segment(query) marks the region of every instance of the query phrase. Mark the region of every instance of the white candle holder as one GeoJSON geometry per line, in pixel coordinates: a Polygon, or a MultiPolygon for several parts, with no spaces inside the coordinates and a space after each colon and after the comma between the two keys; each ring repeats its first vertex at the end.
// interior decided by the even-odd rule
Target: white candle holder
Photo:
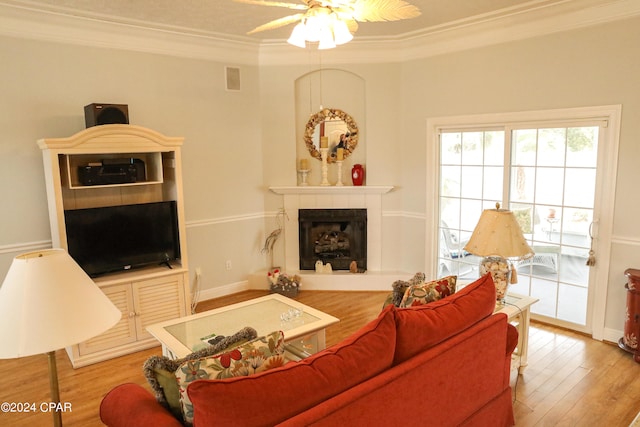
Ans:
{"type": "Polygon", "coordinates": [[[300,175],[300,182],[299,186],[308,186],[307,178],[310,171],[309,169],[302,169],[298,170],[298,172],[300,175]]]}
{"type": "Polygon", "coordinates": [[[322,181],[320,185],[323,186],[329,186],[330,184],[328,180],[328,166],[327,162],[328,152],[328,148],[320,148],[322,163],[322,181]]]}
{"type": "Polygon", "coordinates": [[[342,181],[342,166],[343,162],[342,160],[338,160],[336,161],[337,167],[337,181],[335,185],[338,186],[342,186],[344,185],[342,181]]]}

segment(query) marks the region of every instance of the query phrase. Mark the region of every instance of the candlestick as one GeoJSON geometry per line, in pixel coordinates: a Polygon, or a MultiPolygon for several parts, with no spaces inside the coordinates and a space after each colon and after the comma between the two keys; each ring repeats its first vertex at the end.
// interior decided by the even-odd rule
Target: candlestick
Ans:
{"type": "Polygon", "coordinates": [[[323,186],[328,186],[330,185],[328,181],[328,169],[327,160],[328,152],[328,148],[324,147],[326,148],[320,148],[322,163],[322,181],[320,185],[323,186]]]}
{"type": "Polygon", "coordinates": [[[336,162],[338,170],[337,171],[337,179],[338,179],[335,185],[338,186],[342,186],[344,185],[342,181],[342,167],[343,161],[341,160],[337,160],[336,162]]]}
{"type": "Polygon", "coordinates": [[[297,171],[300,175],[300,186],[308,186],[307,178],[310,171],[311,170],[306,169],[306,170],[301,169],[297,171]]]}

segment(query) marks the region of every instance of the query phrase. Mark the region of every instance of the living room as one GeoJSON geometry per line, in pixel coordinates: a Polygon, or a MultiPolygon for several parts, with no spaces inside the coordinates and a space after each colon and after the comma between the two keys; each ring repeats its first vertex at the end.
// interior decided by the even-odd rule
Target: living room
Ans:
{"type": "MultiPolygon", "coordinates": [[[[427,169],[426,124],[428,118],[611,105],[622,106],[609,264],[596,263],[608,279],[604,328],[607,337],[622,336],[625,308],[624,270],[637,265],[640,237],[636,220],[640,211],[633,189],[640,176],[637,166],[640,125],[635,118],[640,112],[639,57],[640,24],[637,1],[587,2],[593,6],[569,15],[583,20],[582,24],[546,17],[535,32],[532,25],[496,34],[485,27],[482,35],[457,32],[451,40],[442,41],[439,34],[429,34],[430,45],[407,40],[376,45],[353,42],[330,52],[294,51],[283,44],[261,45],[243,40],[221,40],[151,31],[138,34],[139,29],[100,23],[73,34],[64,17],[16,8],[17,1],[0,3],[0,35],[3,138],[1,159],[5,199],[0,247],[0,271],[4,277],[14,255],[51,246],[44,173],[37,139],[70,136],[84,128],[83,106],[95,102],[129,104],[130,123],[147,127],[166,135],[184,137],[183,158],[184,197],[191,285],[195,285],[197,268],[201,301],[248,289],[248,274],[266,270],[270,260],[260,251],[265,238],[274,228],[283,197],[270,191],[267,187],[296,186],[299,136],[308,118],[297,115],[295,81],[320,68],[352,73],[364,81],[361,112],[348,111],[355,95],[343,93],[344,102],[327,94],[322,104],[351,112],[362,131],[355,155],[366,165],[366,185],[395,187],[382,197],[381,271],[422,272],[434,277],[435,254],[428,253],[426,222],[432,211],[426,183],[434,178],[427,169]],[[241,91],[228,91],[225,86],[225,67],[240,68],[241,91]]],[[[276,245],[276,264],[286,261],[282,239],[276,245]]]]}

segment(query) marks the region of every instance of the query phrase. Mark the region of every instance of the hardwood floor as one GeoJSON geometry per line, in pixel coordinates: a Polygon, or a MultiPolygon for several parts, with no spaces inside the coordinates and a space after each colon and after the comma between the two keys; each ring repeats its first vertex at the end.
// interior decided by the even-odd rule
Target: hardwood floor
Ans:
{"type": "MultiPolygon", "coordinates": [[[[515,400],[514,407],[517,426],[628,426],[640,410],[640,364],[635,363],[630,355],[622,351],[616,346],[596,341],[576,333],[533,322],[530,333],[529,364],[523,374],[512,379],[515,400]]],[[[149,356],[161,354],[160,347],[74,370],[63,350],[57,352],[61,401],[71,404],[71,412],[62,413],[64,426],[101,426],[99,415],[99,404],[105,394],[116,385],[126,382],[138,383],[149,389],[142,374],[142,364],[149,356]]],[[[37,412],[21,413],[0,413],[0,426],[42,426],[51,424],[51,414],[39,412],[40,403],[49,401],[49,390],[46,355],[40,355],[20,359],[0,360],[0,402],[36,403],[37,412]]],[[[342,320],[326,330],[327,345],[340,341],[377,316],[386,297],[387,292],[341,292],[303,291],[297,298],[300,302],[331,314],[342,320]]],[[[248,291],[199,303],[198,312],[265,295],[268,291],[248,291]]]]}

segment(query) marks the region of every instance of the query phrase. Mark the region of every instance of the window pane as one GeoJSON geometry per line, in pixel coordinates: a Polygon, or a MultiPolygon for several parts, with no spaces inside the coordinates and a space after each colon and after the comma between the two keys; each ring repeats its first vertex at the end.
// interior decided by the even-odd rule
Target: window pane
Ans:
{"type": "Polygon", "coordinates": [[[535,177],[535,168],[532,167],[516,166],[512,168],[511,179],[511,200],[515,202],[520,202],[533,203],[534,199],[535,177]]]}
{"type": "Polygon", "coordinates": [[[538,166],[563,166],[565,162],[565,149],[566,129],[562,128],[560,129],[540,129],[538,134],[537,163],[538,166]]]}
{"type": "Polygon", "coordinates": [[[484,133],[484,148],[485,152],[484,157],[484,164],[494,166],[504,166],[504,131],[490,131],[484,133]]]}
{"type": "Polygon", "coordinates": [[[499,201],[502,200],[504,173],[504,167],[489,166],[484,168],[483,199],[499,201]]]}
{"type": "Polygon", "coordinates": [[[578,166],[595,168],[597,164],[598,135],[599,127],[582,127],[580,128],[567,128],[567,166],[572,167],[578,166]]]}
{"type": "Polygon", "coordinates": [[[464,132],[462,136],[462,164],[467,165],[483,165],[483,132],[464,132]]]}
{"type": "Polygon", "coordinates": [[[523,130],[517,130],[513,132],[513,138],[512,163],[515,165],[530,166],[536,165],[537,130],[533,129],[527,129],[523,130]]]}
{"type": "Polygon", "coordinates": [[[441,190],[441,195],[445,196],[460,197],[460,180],[461,168],[458,166],[441,166],[441,179],[440,181],[441,185],[440,192],[441,190]]]}
{"type": "Polygon", "coordinates": [[[483,168],[479,166],[463,166],[462,169],[461,197],[472,198],[482,198],[483,178],[483,168]]]}
{"type": "Polygon", "coordinates": [[[560,168],[537,168],[536,175],[536,180],[535,199],[536,203],[543,203],[548,204],[561,205],[563,201],[563,192],[564,170],[560,168]]]}
{"type": "Polygon", "coordinates": [[[586,324],[586,310],[588,293],[586,288],[560,284],[559,289],[559,293],[558,312],[557,317],[560,319],[579,324],[586,324]]]}
{"type": "Polygon", "coordinates": [[[462,136],[461,133],[442,133],[441,136],[441,148],[440,152],[441,160],[441,164],[446,165],[457,165],[461,164],[461,140],[462,136]]]}
{"type": "Polygon", "coordinates": [[[586,169],[568,168],[566,171],[566,187],[564,204],[570,206],[591,208],[594,203],[595,191],[596,173],[595,169],[586,169]]]}

